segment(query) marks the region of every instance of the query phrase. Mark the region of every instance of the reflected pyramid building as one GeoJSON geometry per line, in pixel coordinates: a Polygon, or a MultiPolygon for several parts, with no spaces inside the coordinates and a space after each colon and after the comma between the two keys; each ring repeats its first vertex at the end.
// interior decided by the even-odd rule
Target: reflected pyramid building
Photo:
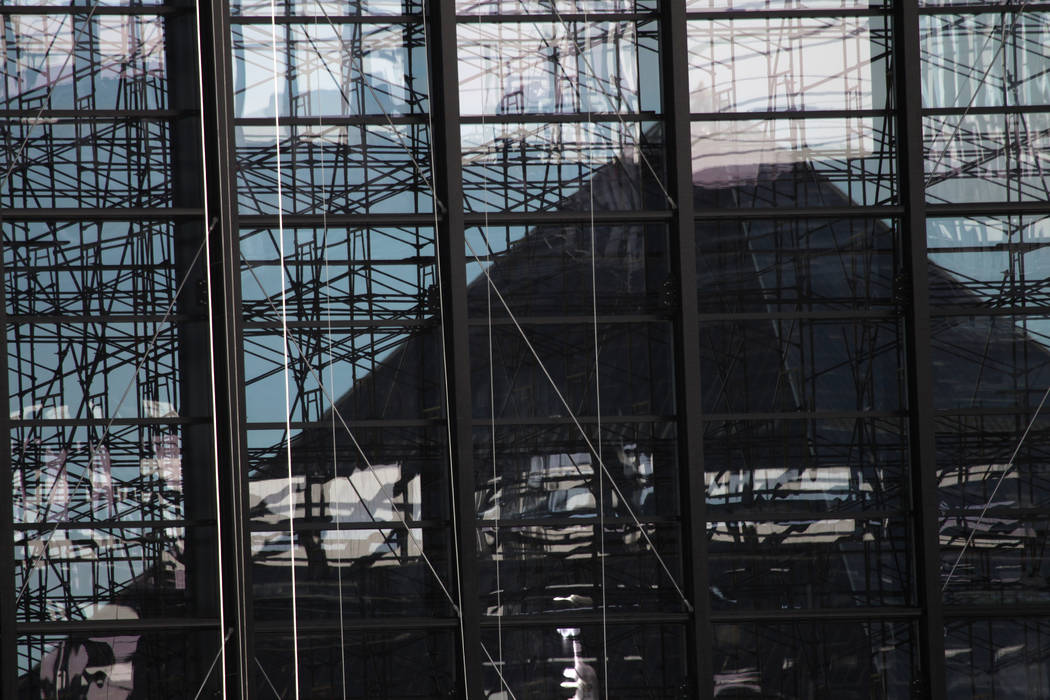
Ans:
{"type": "Polygon", "coordinates": [[[301,1],[147,2],[0,7],[9,166],[0,193],[11,479],[0,499],[15,574],[0,592],[0,694],[28,698],[305,697],[438,698],[1026,698],[1050,695],[1047,401],[1050,384],[1050,223],[1045,170],[1047,13],[1044,7],[967,6],[622,0],[301,1]],[[929,332],[910,315],[920,303],[930,312],[929,332]],[[201,76],[181,67],[200,48],[201,76]]]}

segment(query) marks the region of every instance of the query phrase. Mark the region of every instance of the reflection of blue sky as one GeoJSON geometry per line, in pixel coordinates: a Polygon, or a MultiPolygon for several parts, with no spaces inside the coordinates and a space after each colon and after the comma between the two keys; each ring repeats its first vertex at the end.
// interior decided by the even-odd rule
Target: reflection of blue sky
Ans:
{"type": "MultiPolygon", "coordinates": [[[[1041,297],[1045,295],[1042,285],[1050,276],[1050,218],[1015,217],[972,217],[957,219],[930,219],[927,223],[927,240],[930,261],[946,270],[961,281],[981,283],[966,285],[971,292],[990,304],[996,303],[1001,297],[991,292],[999,290],[1007,294],[1014,289],[1040,286],[1036,291],[1041,297]]],[[[1050,346],[1050,318],[1025,317],[1016,322],[1019,331],[1032,340],[1050,346]]],[[[1022,304],[1024,299],[1009,297],[1009,305],[1022,304]]],[[[1032,302],[1037,306],[1045,306],[1043,299],[1032,302]]]]}

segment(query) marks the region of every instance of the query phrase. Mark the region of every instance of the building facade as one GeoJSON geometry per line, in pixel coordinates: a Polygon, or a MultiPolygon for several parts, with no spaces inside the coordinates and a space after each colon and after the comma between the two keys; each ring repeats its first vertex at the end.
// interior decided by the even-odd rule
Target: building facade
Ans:
{"type": "Polygon", "coordinates": [[[0,594],[0,696],[16,698],[996,698],[1050,698],[1050,454],[1050,174],[1050,7],[1025,0],[75,0],[2,0],[0,363],[7,393],[0,488],[0,594]]]}

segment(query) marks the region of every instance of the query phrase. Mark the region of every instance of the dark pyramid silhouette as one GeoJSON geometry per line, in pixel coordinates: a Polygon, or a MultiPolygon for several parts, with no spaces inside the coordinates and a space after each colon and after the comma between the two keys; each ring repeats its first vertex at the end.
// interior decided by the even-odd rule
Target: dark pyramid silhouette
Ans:
{"type": "MultiPolygon", "coordinates": [[[[591,274],[597,283],[603,457],[621,492],[598,488],[587,447],[553,388],[481,275],[468,285],[468,312],[475,321],[493,318],[494,359],[490,383],[488,323],[472,325],[471,342],[477,516],[489,520],[498,500],[505,523],[500,529],[500,585],[495,584],[495,527],[479,527],[481,610],[509,614],[562,614],[597,611],[594,521],[598,496],[606,503],[606,605],[612,613],[680,613],[681,602],[628,517],[658,518],[678,513],[671,324],[676,294],[696,293],[703,318],[700,336],[706,472],[711,488],[709,541],[713,609],[736,610],[909,604],[911,575],[904,518],[867,520],[860,509],[904,510],[908,469],[905,400],[894,231],[879,220],[785,217],[775,220],[696,222],[698,289],[680,291],[669,274],[667,232],[663,224],[604,224],[588,225],[540,224],[493,256],[491,279],[519,319],[534,319],[525,329],[575,416],[596,415],[591,274]],[[787,515],[773,528],[738,520],[743,512],[787,515]],[[804,473],[847,472],[806,491],[804,473]],[[814,411],[847,416],[820,420],[786,420],[783,415],[814,411]],[[494,480],[488,417],[503,421],[495,430],[497,474],[494,480]],[[797,311],[842,315],[846,320],[790,317],[797,311]],[[792,475],[765,483],[745,475],[764,471],[792,475]],[[786,311],[779,321],[738,316],[786,311]],[[829,536],[819,523],[850,523],[829,536]]],[[[372,465],[400,465],[387,488],[401,502],[418,482],[420,540],[446,582],[453,581],[447,522],[447,451],[440,419],[443,413],[440,329],[435,323],[415,333],[339,399],[338,406],[372,465]],[[368,421],[401,419],[404,426],[380,428],[368,421]]],[[[304,431],[293,437],[293,471],[306,477],[304,528],[296,537],[308,560],[296,573],[299,621],[330,621],[340,604],[349,618],[453,615],[430,571],[415,558],[391,566],[410,546],[403,534],[388,532],[389,545],[335,567],[318,532],[338,529],[336,510],[309,487],[362,471],[365,464],[340,426],[334,436],[330,428],[304,431]]],[[[813,625],[719,626],[715,663],[721,697],[748,697],[759,686],[805,697],[813,680],[840,699],[905,692],[872,684],[909,682],[910,649],[888,627],[851,622],[818,629],[813,625]],[[875,650],[888,643],[903,650],[887,657],[902,668],[874,668],[875,650]],[[819,647],[830,656],[818,665],[799,650],[819,647]]],[[[933,379],[938,405],[964,395],[974,407],[1031,407],[1050,380],[1045,347],[1019,331],[1010,318],[943,318],[935,321],[933,379]]],[[[697,210],[761,206],[846,207],[851,202],[810,165],[762,166],[751,180],[693,189],[697,210]]],[[[659,626],[644,631],[613,627],[613,651],[645,661],[610,665],[610,686],[638,697],[674,697],[684,677],[681,638],[659,626]]],[[[565,649],[553,626],[505,633],[503,672],[519,697],[547,697],[561,690],[565,649]]],[[[609,165],[558,207],[564,211],[618,211],[662,206],[663,195],[637,168],[609,165]]],[[[255,615],[278,629],[291,616],[287,539],[257,553],[252,573],[255,615]]],[[[355,652],[410,667],[425,656],[436,664],[454,649],[454,635],[373,642],[353,635],[355,652]]],[[[939,306],[988,307],[947,270],[930,264],[931,293],[939,306]]],[[[259,659],[279,686],[290,677],[290,645],[273,634],[258,642],[259,659]]],[[[965,468],[993,461],[965,439],[948,434],[937,444],[941,461],[965,468]]],[[[453,678],[406,673],[383,691],[395,697],[453,687],[453,678]]],[[[303,637],[317,659],[311,683],[336,687],[340,664],[321,653],[328,637],[303,637]]],[[[673,525],[653,526],[652,538],[675,572],[681,547],[673,525]]],[[[972,504],[987,490],[981,479],[942,492],[951,505],[972,504]]],[[[1000,429],[1011,447],[1019,431],[1012,415],[982,423],[1000,429]]],[[[260,466],[253,479],[286,478],[284,458],[260,466]]],[[[278,495],[252,513],[257,522],[285,514],[278,495]]],[[[582,649],[593,657],[601,641],[594,626],[581,626],[582,649]]],[[[165,642],[148,634],[139,643],[156,656],[165,642]]],[[[369,691],[366,677],[347,678],[357,694],[369,691]]],[[[373,513],[384,506],[385,496],[372,496],[373,513]]],[[[159,597],[153,576],[140,582],[159,597]]]]}

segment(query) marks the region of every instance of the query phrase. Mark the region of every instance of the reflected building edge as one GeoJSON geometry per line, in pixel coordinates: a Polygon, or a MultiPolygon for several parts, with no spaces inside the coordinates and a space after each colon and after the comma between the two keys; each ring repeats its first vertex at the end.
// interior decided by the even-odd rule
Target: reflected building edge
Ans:
{"type": "Polygon", "coordinates": [[[463,659],[476,661],[483,697],[957,697],[1033,698],[1050,691],[1044,636],[1046,503],[1041,408],[1050,379],[1042,249],[1048,211],[1037,198],[1041,100],[1036,82],[989,75],[979,85],[941,60],[943,46],[982,43],[973,60],[983,69],[1012,52],[1022,76],[1041,66],[1045,11],[1013,7],[999,26],[971,8],[919,10],[923,67],[907,73],[893,64],[901,16],[874,4],[808,3],[774,6],[687,4],[688,16],[650,2],[456,3],[460,96],[465,259],[444,259],[449,212],[429,191],[444,105],[431,104],[435,45],[448,30],[420,3],[279,2],[279,24],[267,4],[231,3],[230,30],[229,154],[239,167],[227,177],[239,218],[203,231],[203,191],[193,110],[197,78],[171,75],[171,55],[198,41],[193,12],[139,3],[108,13],[1,12],[13,56],[34,20],[74,59],[68,67],[30,46],[11,72],[4,113],[17,155],[4,192],[4,284],[13,580],[7,582],[5,683],[23,697],[176,697],[227,692],[325,697],[443,697],[464,694],[463,659]],[[907,306],[928,305],[933,464],[916,465],[907,306]],[[60,162],[62,120],[83,124],[92,149],[115,148],[127,164],[93,180],[60,162]],[[898,141],[895,81],[923,80],[924,153],[910,155],[898,141]],[[899,172],[908,158],[926,159],[927,230],[910,232],[899,172]],[[209,364],[209,305],[217,332],[230,331],[243,379],[231,396],[209,364]],[[118,36],[124,43],[111,65],[141,68],[161,96],[134,115],[121,83],[104,59],[118,36]],[[937,532],[922,539],[913,489],[918,468],[935,469],[937,532]],[[450,326],[462,328],[470,373],[453,384],[445,379],[450,326]],[[909,237],[927,238],[926,288],[916,290],[905,270],[909,237]],[[230,237],[235,256],[211,261],[230,298],[208,288],[201,249],[230,237]],[[150,155],[96,128],[108,120],[149,130],[150,155]],[[695,290],[676,277],[682,229],[695,240],[695,290]],[[688,60],[689,94],[660,94],[660,72],[688,60]],[[961,126],[973,113],[1015,124],[1009,140],[961,126]],[[673,149],[674,99],[688,100],[691,144],[673,149]],[[937,576],[944,627],[933,630],[920,588],[937,576]],[[931,634],[942,639],[944,677],[936,681],[922,653],[931,634]],[[695,299],[697,336],[685,342],[678,331],[683,295],[695,299]],[[690,206],[672,201],[674,164],[688,161],[690,206]],[[470,607],[484,651],[464,648],[459,616],[470,607]],[[696,348],[699,387],[682,385],[681,347],[696,348]],[[688,17],[683,56],[669,58],[672,17],[688,17]],[[458,598],[465,555],[476,569],[476,600],[458,598]],[[449,304],[448,266],[466,271],[460,305],[449,304]],[[689,465],[701,470],[702,505],[684,492],[689,465]],[[704,569],[707,600],[694,599],[686,571],[704,569]],[[703,458],[684,453],[683,430],[697,435],[703,458]],[[699,389],[699,412],[684,413],[682,391],[699,389]],[[244,458],[227,463],[230,425],[244,458]],[[940,571],[915,565],[934,546],[940,571]],[[157,27],[145,44],[128,26],[157,27]],[[701,517],[702,550],[686,526],[701,517]],[[74,105],[83,116],[48,116],[74,105]],[[998,204],[1036,202],[1018,213],[998,204]],[[455,496],[466,477],[472,500],[455,496]]]}

